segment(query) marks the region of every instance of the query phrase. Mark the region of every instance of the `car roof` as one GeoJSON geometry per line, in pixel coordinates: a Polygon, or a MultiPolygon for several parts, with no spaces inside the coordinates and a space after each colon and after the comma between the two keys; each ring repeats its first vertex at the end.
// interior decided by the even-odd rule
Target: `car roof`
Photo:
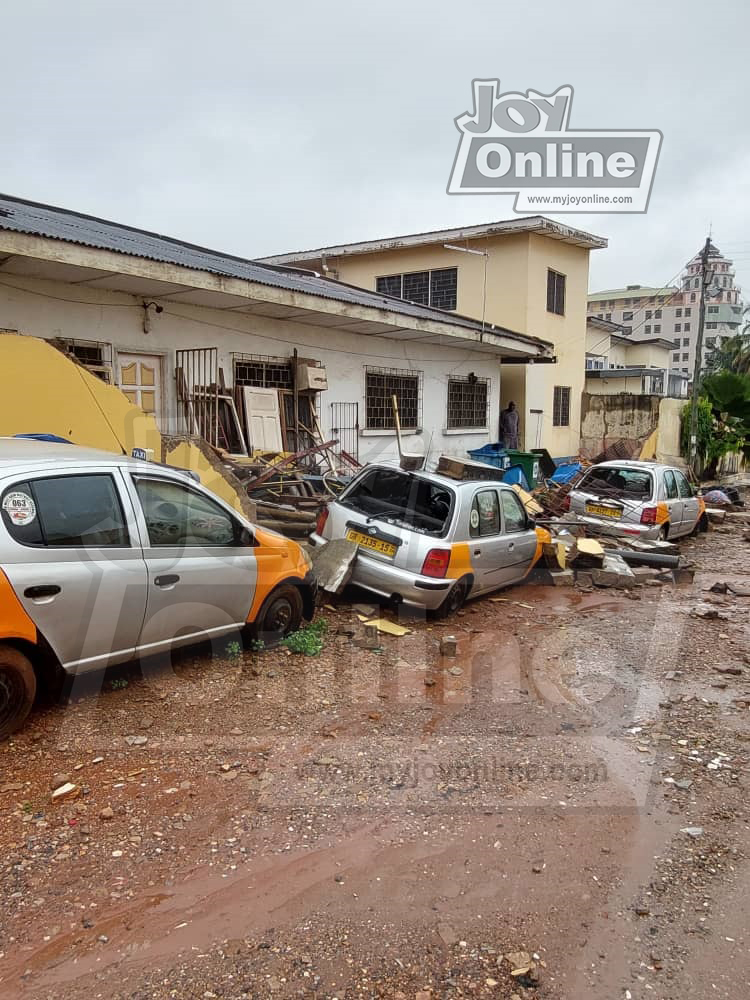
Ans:
{"type": "Polygon", "coordinates": [[[660,463],[634,460],[611,460],[599,463],[591,468],[631,468],[636,470],[651,471],[670,469],[673,471],[681,471],[675,467],[660,463]]]}
{"type": "Polygon", "coordinates": [[[50,442],[27,438],[7,437],[0,437],[0,469],[14,468],[20,465],[55,464],[87,464],[140,465],[139,461],[128,456],[115,454],[107,451],[59,442],[50,442]]]}
{"type": "Polygon", "coordinates": [[[499,480],[472,479],[460,480],[434,472],[418,470],[410,472],[401,469],[397,464],[374,463],[364,468],[369,469],[376,468],[391,472],[402,472],[406,475],[412,475],[454,490],[464,487],[475,487],[478,483],[493,487],[502,487],[507,490],[512,490],[512,486],[499,480]]]}

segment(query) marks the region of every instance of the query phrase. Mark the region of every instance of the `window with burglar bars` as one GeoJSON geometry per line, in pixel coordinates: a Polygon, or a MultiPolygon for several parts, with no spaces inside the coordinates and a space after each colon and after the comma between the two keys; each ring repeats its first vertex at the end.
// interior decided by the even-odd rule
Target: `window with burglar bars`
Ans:
{"type": "Polygon", "coordinates": [[[570,405],[571,387],[555,386],[553,400],[553,426],[558,427],[569,426],[570,422],[570,405]]]}
{"type": "Polygon", "coordinates": [[[112,382],[112,348],[110,344],[101,342],[73,339],[69,339],[61,341],[66,352],[108,384],[112,382]]]}
{"type": "Polygon", "coordinates": [[[463,428],[480,429],[485,429],[488,425],[489,383],[488,379],[469,376],[465,378],[450,378],[448,382],[447,411],[447,429],[459,429],[463,428]]]}
{"type": "Polygon", "coordinates": [[[376,289],[379,293],[389,295],[420,304],[449,311],[455,310],[457,306],[457,267],[376,277],[376,289]]]}
{"type": "Polygon", "coordinates": [[[292,365],[289,359],[255,355],[235,354],[233,356],[234,378],[234,384],[240,386],[244,385],[262,388],[274,388],[293,389],[292,365]]]}
{"type": "Polygon", "coordinates": [[[547,277],[547,311],[560,315],[565,315],[565,302],[566,276],[548,268],[547,277]]]}
{"type": "Polygon", "coordinates": [[[397,396],[401,429],[412,430],[417,429],[421,424],[422,386],[422,372],[404,370],[366,367],[365,372],[366,385],[365,392],[366,429],[396,429],[392,404],[392,395],[397,396]]]}

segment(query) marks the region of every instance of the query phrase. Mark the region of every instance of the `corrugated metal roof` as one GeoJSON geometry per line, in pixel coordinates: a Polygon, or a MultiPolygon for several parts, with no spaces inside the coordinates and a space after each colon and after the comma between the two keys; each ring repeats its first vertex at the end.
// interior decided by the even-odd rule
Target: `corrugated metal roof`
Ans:
{"type": "MultiPolygon", "coordinates": [[[[0,194],[0,229],[58,240],[239,279],[352,304],[384,310],[394,313],[468,329],[478,333],[483,328],[479,321],[373,292],[296,269],[260,263],[211,250],[172,238],[71,211],[0,194]]],[[[553,344],[530,335],[487,324],[487,331],[516,338],[520,341],[550,349],[553,344]]]]}

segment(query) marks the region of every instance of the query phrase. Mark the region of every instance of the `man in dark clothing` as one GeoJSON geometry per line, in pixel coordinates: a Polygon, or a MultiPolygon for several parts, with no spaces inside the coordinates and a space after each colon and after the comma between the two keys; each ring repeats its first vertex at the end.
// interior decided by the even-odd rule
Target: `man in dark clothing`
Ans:
{"type": "Polygon", "coordinates": [[[515,403],[511,401],[506,409],[501,411],[500,416],[500,429],[505,448],[512,449],[518,449],[519,445],[519,415],[515,407],[515,403]]]}

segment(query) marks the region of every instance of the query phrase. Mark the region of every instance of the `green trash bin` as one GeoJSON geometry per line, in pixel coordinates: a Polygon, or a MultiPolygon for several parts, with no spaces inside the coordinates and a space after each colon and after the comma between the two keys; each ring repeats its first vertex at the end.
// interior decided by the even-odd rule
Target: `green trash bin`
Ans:
{"type": "Polygon", "coordinates": [[[506,454],[509,466],[518,465],[522,467],[530,488],[533,490],[537,485],[541,477],[540,468],[540,455],[513,449],[507,449],[506,454]]]}

